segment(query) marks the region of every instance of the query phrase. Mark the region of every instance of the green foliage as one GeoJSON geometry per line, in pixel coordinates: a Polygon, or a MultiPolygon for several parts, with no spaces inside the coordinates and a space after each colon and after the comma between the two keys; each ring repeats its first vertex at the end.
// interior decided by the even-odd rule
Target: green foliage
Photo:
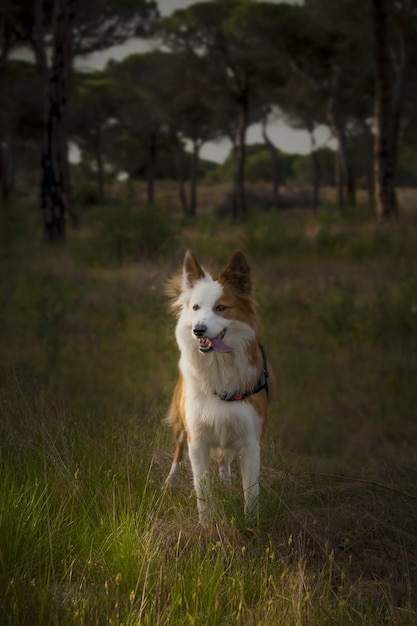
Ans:
{"type": "Polygon", "coordinates": [[[35,326],[37,339],[44,345],[47,358],[47,369],[55,367],[61,348],[61,340],[63,332],[62,326],[63,316],[66,306],[66,295],[64,289],[59,280],[50,276],[44,276],[39,285],[37,291],[35,307],[36,315],[36,324],[35,326]]]}
{"type": "MultiPolygon", "coordinates": [[[[84,160],[85,152],[83,154],[83,159],[80,163],[71,165],[71,174],[72,198],[75,206],[82,211],[90,206],[99,204],[99,194],[97,176],[97,172],[91,167],[91,163],[84,160]]],[[[104,176],[104,182],[109,182],[114,180],[114,175],[107,175],[104,176]]]]}
{"type": "Polygon", "coordinates": [[[322,296],[319,303],[313,303],[313,312],[315,308],[314,304],[318,305],[315,312],[318,319],[322,324],[325,332],[334,337],[341,340],[348,338],[352,340],[356,329],[357,313],[356,308],[357,304],[356,299],[356,290],[354,285],[335,282],[322,296]]]}
{"type": "Polygon", "coordinates": [[[81,207],[87,207],[90,205],[97,205],[99,201],[98,194],[98,189],[97,184],[94,184],[94,181],[91,181],[91,175],[89,180],[79,180],[73,187],[73,199],[76,206],[81,207]]]}
{"type": "MultiPolygon", "coordinates": [[[[247,181],[252,182],[261,181],[272,182],[273,178],[272,173],[272,160],[270,151],[262,146],[250,146],[247,163],[247,181]]],[[[288,154],[284,152],[278,151],[279,163],[279,182],[282,184],[294,177],[294,171],[293,166],[296,155],[288,154]]]]}
{"type": "Polygon", "coordinates": [[[93,217],[94,227],[94,233],[86,245],[82,244],[80,250],[86,261],[94,265],[112,266],[153,259],[160,255],[165,255],[172,251],[175,241],[174,228],[171,219],[156,206],[148,206],[144,208],[133,208],[122,204],[116,208],[114,206],[106,205],[97,209],[93,217]]]}
{"type": "Polygon", "coordinates": [[[4,256],[8,256],[12,251],[14,245],[19,238],[21,238],[27,227],[27,214],[28,208],[21,204],[13,200],[10,200],[0,208],[0,248],[4,256]]]}
{"type": "Polygon", "coordinates": [[[302,227],[296,217],[285,216],[281,213],[273,210],[272,212],[256,217],[248,224],[242,239],[243,248],[247,250],[254,258],[261,258],[267,256],[280,256],[284,254],[296,255],[305,244],[302,231],[302,227]]]}
{"type": "MultiPolygon", "coordinates": [[[[334,151],[328,148],[322,148],[316,151],[320,164],[320,184],[324,186],[334,186],[335,166],[335,155],[334,151]]],[[[310,155],[304,155],[294,159],[293,168],[296,179],[301,183],[311,185],[314,183],[314,168],[312,156],[310,155]]]]}
{"type": "Polygon", "coordinates": [[[51,248],[19,231],[7,263],[0,266],[1,346],[0,383],[0,623],[5,624],[56,624],[84,626],[92,624],[286,624],[413,624],[416,619],[417,526],[415,512],[417,324],[416,223],[411,215],[404,215],[404,225],[376,230],[364,215],[348,220],[335,214],[317,218],[306,212],[290,211],[257,216],[244,226],[209,218],[184,224],[168,260],[163,249],[139,263],[104,269],[85,264],[79,245],[90,247],[94,240],[93,221],[60,248],[51,248]],[[253,266],[261,336],[277,381],[278,396],[263,438],[260,519],[257,529],[245,528],[239,477],[228,494],[214,481],[216,512],[211,528],[198,528],[189,465],[183,466],[180,491],[165,491],[162,485],[170,464],[171,437],[162,423],[176,377],[178,356],[174,336],[175,319],[168,315],[163,282],[179,267],[184,248],[191,247],[206,260],[223,263],[237,246],[242,248],[253,266]]]}
{"type": "MultiPolygon", "coordinates": [[[[152,437],[152,431],[144,432],[139,420],[131,421],[122,416],[91,436],[91,425],[61,405],[50,394],[19,376],[3,376],[0,395],[4,409],[1,423],[2,449],[1,466],[0,561],[1,619],[3,624],[40,624],[53,623],[83,625],[107,622],[134,624],[189,624],[254,623],[262,625],[341,622],[382,623],[389,614],[391,623],[403,625],[383,580],[374,585],[363,580],[364,572],[356,572],[355,545],[363,540],[358,520],[337,554],[330,544],[319,539],[320,507],[303,485],[279,483],[278,476],[265,481],[262,496],[265,502],[258,531],[244,531],[240,517],[226,521],[221,503],[214,527],[200,530],[193,525],[194,505],[187,495],[161,490],[158,462],[142,439],[152,437]],[[308,502],[311,518],[304,521],[294,509],[296,499],[308,502]]],[[[377,500],[367,493],[365,518],[377,514],[377,500]]],[[[410,598],[398,605],[415,617],[415,606],[410,598]]],[[[411,513],[404,507],[401,525],[411,513]]],[[[394,576],[393,567],[389,562],[389,574],[394,576]]],[[[227,498],[236,499],[236,489],[227,498]]]]}
{"type": "MultiPolygon", "coordinates": [[[[144,149],[143,142],[138,140],[132,133],[117,125],[113,125],[105,130],[106,156],[113,165],[116,171],[127,172],[132,180],[147,180],[147,167],[149,156],[148,151],[144,149]]],[[[158,142],[156,162],[156,180],[162,181],[166,179],[175,180],[176,176],[175,164],[172,157],[172,148],[165,134],[161,133],[158,142]]],[[[198,175],[202,178],[216,168],[216,163],[199,158],[199,168],[198,175]]],[[[185,180],[189,178],[191,163],[191,155],[182,145],[181,152],[185,180]]]]}
{"type": "MultiPolygon", "coordinates": [[[[247,181],[252,182],[264,181],[267,182],[272,182],[272,160],[270,152],[263,144],[256,144],[247,147],[247,154],[246,168],[245,172],[247,181]]],[[[232,151],[224,162],[216,168],[206,174],[205,180],[210,183],[217,182],[233,182],[235,174],[235,159],[232,151]]],[[[299,155],[289,154],[279,151],[278,152],[280,163],[280,184],[284,183],[295,176],[293,166],[299,155]]]]}
{"type": "Polygon", "coordinates": [[[393,290],[389,291],[385,285],[377,291],[375,299],[368,311],[368,322],[370,335],[377,345],[390,345],[401,349],[417,347],[417,274],[413,272],[403,277],[393,290]]]}
{"type": "Polygon", "coordinates": [[[398,170],[396,179],[398,185],[405,186],[417,186],[417,160],[416,156],[415,145],[404,142],[401,142],[399,146],[398,163],[398,170]]]}

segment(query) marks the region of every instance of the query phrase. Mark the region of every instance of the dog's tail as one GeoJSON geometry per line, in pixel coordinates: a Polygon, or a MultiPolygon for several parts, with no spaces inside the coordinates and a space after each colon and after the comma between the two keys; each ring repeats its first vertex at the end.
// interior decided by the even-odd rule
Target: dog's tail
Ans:
{"type": "Polygon", "coordinates": [[[182,431],[185,431],[185,398],[182,373],[180,373],[175,387],[171,404],[167,415],[165,419],[165,422],[170,425],[173,430],[175,440],[177,441],[182,431]]]}
{"type": "Polygon", "coordinates": [[[167,484],[175,484],[178,479],[180,465],[187,450],[187,433],[185,427],[184,409],[185,401],[182,375],[180,374],[175,388],[171,405],[165,420],[172,428],[174,437],[176,444],[173,460],[170,472],[167,478],[167,484]]]}

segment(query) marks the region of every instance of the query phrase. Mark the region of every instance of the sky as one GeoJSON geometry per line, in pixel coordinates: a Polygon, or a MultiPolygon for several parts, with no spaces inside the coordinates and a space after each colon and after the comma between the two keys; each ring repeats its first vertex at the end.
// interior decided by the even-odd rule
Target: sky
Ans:
{"type": "MultiPolygon", "coordinates": [[[[268,133],[275,144],[280,150],[291,153],[308,154],[311,149],[311,138],[307,131],[291,129],[279,116],[268,124],[268,133]]],[[[80,60],[77,64],[79,69],[103,69],[109,59],[120,60],[129,54],[145,52],[151,48],[149,42],[138,39],[133,39],[123,44],[91,55],[80,60]]],[[[227,139],[221,139],[215,142],[209,142],[201,148],[201,157],[221,163],[229,154],[231,147],[231,142],[227,139]]],[[[168,16],[176,10],[205,0],[158,0],[159,11],[162,16],[168,16]]],[[[330,132],[327,127],[323,126],[316,129],[315,134],[315,139],[318,146],[326,145],[334,147],[330,132]]],[[[247,144],[263,143],[260,124],[249,127],[247,135],[247,144]]],[[[295,3],[302,0],[286,0],[295,3]]],[[[151,46],[156,47],[154,42],[151,46]]],[[[278,2],[281,0],[270,0],[278,2]]]]}

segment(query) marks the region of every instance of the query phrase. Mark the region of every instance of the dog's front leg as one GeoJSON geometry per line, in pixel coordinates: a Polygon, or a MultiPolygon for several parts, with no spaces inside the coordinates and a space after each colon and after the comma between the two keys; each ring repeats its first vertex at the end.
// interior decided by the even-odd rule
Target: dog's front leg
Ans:
{"type": "Polygon", "coordinates": [[[194,487],[197,499],[197,504],[200,523],[204,524],[209,521],[211,510],[209,499],[210,495],[209,463],[210,459],[210,450],[208,445],[202,441],[191,440],[189,443],[189,454],[193,475],[193,479],[194,487]]]}
{"type": "Polygon", "coordinates": [[[223,454],[219,460],[219,475],[220,479],[224,486],[228,488],[232,486],[231,471],[231,458],[227,454],[223,454]]]}
{"type": "Polygon", "coordinates": [[[241,454],[240,461],[244,499],[245,516],[248,521],[256,521],[258,514],[259,483],[260,463],[260,447],[259,440],[248,444],[241,454]]]}

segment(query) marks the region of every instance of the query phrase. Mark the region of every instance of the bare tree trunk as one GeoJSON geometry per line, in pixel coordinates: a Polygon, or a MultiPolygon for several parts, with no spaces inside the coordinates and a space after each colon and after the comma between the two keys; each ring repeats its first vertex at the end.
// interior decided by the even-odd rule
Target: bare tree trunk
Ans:
{"type": "Polygon", "coordinates": [[[239,104],[240,108],[236,142],[236,167],[235,190],[235,217],[243,218],[246,217],[247,211],[247,207],[245,187],[245,175],[246,153],[246,133],[248,122],[248,104],[246,96],[241,96],[239,104]]]}
{"type": "Polygon", "coordinates": [[[171,138],[174,154],[174,158],[176,170],[177,178],[178,190],[178,194],[180,205],[185,216],[189,215],[189,212],[187,198],[185,190],[183,167],[182,158],[182,149],[181,142],[175,130],[171,129],[171,138]]]}
{"type": "Polygon", "coordinates": [[[8,181],[9,177],[8,172],[8,153],[6,143],[2,138],[0,148],[0,169],[1,203],[6,204],[9,198],[9,188],[8,181]]]}
{"type": "Polygon", "coordinates": [[[9,125],[8,116],[6,112],[8,103],[5,100],[6,89],[4,89],[4,75],[3,68],[0,64],[0,199],[2,204],[6,204],[9,198],[10,186],[10,155],[11,151],[10,138],[10,133],[6,131],[9,125]]]}
{"type": "MultiPolygon", "coordinates": [[[[394,60],[394,71],[395,81],[393,86],[392,101],[392,114],[391,135],[390,139],[394,172],[394,180],[397,170],[397,163],[398,141],[404,97],[405,87],[405,79],[407,64],[407,50],[405,29],[407,28],[408,20],[402,20],[398,29],[399,45],[394,60]]],[[[397,201],[395,207],[396,213],[398,210],[397,201]]],[[[409,34],[409,39],[412,35],[409,34]]]]}
{"type": "MultiPolygon", "coordinates": [[[[232,206],[232,215],[234,219],[237,219],[238,214],[237,209],[237,204],[236,197],[237,199],[236,186],[236,176],[233,182],[233,189],[231,194],[232,206]]],[[[231,150],[235,163],[237,160],[237,150],[236,143],[237,133],[231,133],[227,136],[231,142],[232,146],[232,150],[231,150]]]]}
{"type": "Polygon", "coordinates": [[[374,157],[376,199],[376,209],[379,220],[385,220],[398,213],[396,192],[394,180],[394,172],[395,166],[393,150],[392,111],[392,88],[390,74],[387,26],[387,0],[372,0],[373,33],[374,37],[375,72],[376,93],[375,98],[375,134],[374,157]]]}
{"type": "MultiPolygon", "coordinates": [[[[72,196],[71,175],[69,156],[68,120],[68,109],[66,105],[63,109],[62,121],[60,137],[61,145],[62,175],[63,188],[66,200],[66,210],[71,223],[74,228],[78,228],[78,219],[74,209],[72,196]]],[[[67,94],[67,99],[68,97],[68,89],[67,94]]]]}
{"type": "Polygon", "coordinates": [[[190,197],[189,214],[194,217],[196,216],[197,208],[197,190],[198,176],[199,154],[201,143],[194,139],[193,144],[193,150],[191,158],[190,185],[190,197]]]}
{"type": "Polygon", "coordinates": [[[349,155],[345,130],[345,126],[339,113],[336,99],[333,95],[329,101],[328,112],[328,117],[330,125],[338,141],[339,165],[343,174],[344,183],[346,190],[346,199],[350,205],[354,205],[356,201],[355,185],[352,166],[349,155]]]}
{"type": "Polygon", "coordinates": [[[99,204],[104,204],[104,168],[103,161],[102,138],[102,129],[99,123],[94,130],[94,145],[96,161],[97,169],[97,182],[98,200],[99,204]]]}
{"type": "Polygon", "coordinates": [[[313,211],[317,212],[319,206],[320,200],[319,194],[320,190],[321,174],[321,169],[319,155],[318,157],[316,142],[314,136],[314,128],[310,127],[311,147],[311,154],[313,166],[313,211]]]}
{"type": "Polygon", "coordinates": [[[12,29],[11,24],[11,5],[3,7],[0,25],[1,30],[0,35],[1,48],[0,53],[0,197],[3,204],[7,202],[9,195],[9,163],[10,145],[9,145],[7,129],[9,125],[7,112],[8,110],[6,96],[7,91],[5,87],[5,68],[10,50],[12,29]]]}
{"type": "Polygon", "coordinates": [[[76,5],[76,0],[55,0],[52,67],[50,71],[47,92],[44,139],[42,160],[41,202],[44,224],[44,232],[47,239],[51,241],[60,240],[65,237],[66,227],[66,218],[69,211],[69,175],[67,141],[67,106],[69,73],[72,59],[72,31],[76,5]]]}
{"type": "Polygon", "coordinates": [[[338,149],[335,155],[335,175],[337,192],[338,204],[339,210],[343,210],[345,206],[345,202],[344,183],[343,169],[341,163],[340,149],[338,149]]]}
{"type": "Polygon", "coordinates": [[[279,188],[280,180],[280,160],[278,150],[268,135],[266,130],[267,122],[267,113],[262,120],[262,135],[265,143],[270,151],[272,163],[272,177],[273,189],[272,187],[273,206],[278,209],[280,202],[280,192],[279,188]]]}
{"type": "Polygon", "coordinates": [[[375,202],[375,189],[374,166],[374,137],[371,129],[368,124],[365,124],[366,139],[367,147],[367,171],[366,175],[367,181],[368,198],[370,206],[374,206],[375,202]]]}
{"type": "Polygon", "coordinates": [[[154,193],[155,187],[156,169],[157,147],[157,130],[151,133],[148,146],[147,178],[147,201],[148,205],[152,205],[154,202],[154,193]]]}
{"type": "Polygon", "coordinates": [[[46,86],[48,78],[48,68],[44,37],[43,18],[43,13],[42,0],[35,0],[35,7],[34,14],[35,12],[34,29],[34,48],[36,63],[38,71],[42,78],[46,90],[46,86]]]}

